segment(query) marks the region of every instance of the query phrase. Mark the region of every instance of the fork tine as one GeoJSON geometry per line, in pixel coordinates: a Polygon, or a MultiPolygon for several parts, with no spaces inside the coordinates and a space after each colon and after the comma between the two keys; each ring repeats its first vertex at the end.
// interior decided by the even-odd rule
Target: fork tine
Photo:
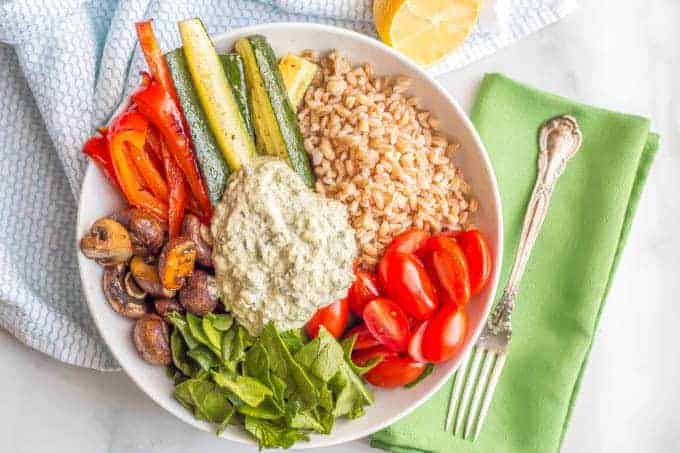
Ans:
{"type": "Polygon", "coordinates": [[[487,387],[491,366],[494,362],[497,356],[495,352],[488,350],[486,350],[481,372],[478,379],[478,383],[475,390],[469,412],[463,438],[468,440],[472,429],[478,419],[478,412],[482,398],[485,394],[487,387]]]}
{"type": "Polygon", "coordinates": [[[506,358],[506,354],[499,354],[496,359],[484,396],[480,412],[477,421],[476,429],[472,438],[473,442],[477,438],[479,434],[490,405],[499,378],[504,366],[506,358]]]}
{"type": "Polygon", "coordinates": [[[472,360],[472,364],[469,370],[463,393],[462,399],[456,416],[456,422],[453,433],[454,435],[458,435],[461,431],[464,422],[468,412],[467,410],[472,392],[475,389],[479,372],[481,358],[483,354],[483,350],[479,349],[476,349],[472,360]]]}
{"type": "Polygon", "coordinates": [[[461,364],[455,375],[454,382],[451,394],[445,426],[445,431],[449,431],[451,428],[451,424],[457,411],[458,404],[467,374],[467,371],[471,358],[469,355],[461,364]]]}

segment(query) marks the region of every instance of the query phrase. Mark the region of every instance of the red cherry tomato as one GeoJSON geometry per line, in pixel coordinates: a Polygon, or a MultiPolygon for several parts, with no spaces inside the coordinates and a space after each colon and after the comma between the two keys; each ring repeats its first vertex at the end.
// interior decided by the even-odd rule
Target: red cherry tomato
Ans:
{"type": "Polygon", "coordinates": [[[396,236],[387,248],[386,252],[414,253],[422,247],[426,243],[430,236],[428,232],[413,228],[415,229],[410,229],[396,236]]]}
{"type": "Polygon", "coordinates": [[[457,243],[455,239],[442,235],[438,235],[431,238],[424,247],[424,262],[437,288],[437,294],[442,304],[453,303],[459,306],[463,306],[469,302],[471,294],[470,281],[467,264],[464,253],[457,243]]]}
{"type": "Polygon", "coordinates": [[[466,259],[469,272],[470,286],[472,295],[478,294],[483,288],[490,277],[492,265],[492,259],[490,249],[486,241],[479,230],[468,230],[455,235],[456,240],[463,252],[466,259]]]}
{"type": "Polygon", "coordinates": [[[417,362],[427,362],[422,353],[422,347],[423,335],[428,325],[428,321],[424,321],[417,326],[414,331],[409,341],[408,350],[409,355],[417,362]]]}
{"type": "Polygon", "coordinates": [[[356,271],[356,279],[348,293],[350,308],[354,314],[360,317],[362,316],[365,305],[372,300],[380,296],[380,288],[376,274],[363,271],[356,271]]]}
{"type": "Polygon", "coordinates": [[[400,306],[391,300],[384,298],[377,298],[367,304],[363,313],[363,318],[367,328],[374,338],[390,350],[397,351],[403,351],[406,349],[410,335],[408,319],[400,306]]]}
{"type": "Polygon", "coordinates": [[[395,252],[387,252],[381,260],[378,267],[379,278],[387,296],[396,301],[411,316],[419,320],[428,319],[435,311],[438,305],[435,289],[422,263],[415,255],[395,252]]]}
{"type": "Polygon", "coordinates": [[[467,331],[467,316],[462,308],[458,308],[452,304],[448,304],[443,306],[437,314],[427,322],[427,326],[422,336],[422,356],[429,362],[437,363],[446,361],[454,357],[461,349],[464,343],[467,331]]]}
{"type": "Polygon", "coordinates": [[[371,348],[380,345],[380,343],[370,332],[367,328],[363,323],[356,326],[350,330],[345,334],[344,338],[350,338],[355,335],[358,335],[354,345],[354,350],[359,350],[371,348]]]}
{"type": "Polygon", "coordinates": [[[388,351],[381,347],[359,352],[364,354],[353,355],[352,360],[361,366],[373,358],[382,356],[382,361],[364,375],[364,378],[373,385],[385,388],[392,388],[406,385],[411,383],[417,379],[423,372],[427,366],[426,364],[417,362],[407,356],[398,354],[388,351]]]}
{"type": "Polygon", "coordinates": [[[318,309],[314,315],[307,323],[305,327],[308,334],[311,338],[315,338],[318,334],[319,328],[322,324],[336,339],[340,337],[346,328],[349,320],[349,304],[346,298],[337,301],[318,309]]]}
{"type": "Polygon", "coordinates": [[[351,357],[353,362],[358,365],[362,366],[369,362],[372,359],[376,357],[390,357],[394,356],[395,357],[399,355],[399,353],[388,349],[384,346],[380,345],[375,347],[366,349],[358,350],[354,351],[351,357]]]}

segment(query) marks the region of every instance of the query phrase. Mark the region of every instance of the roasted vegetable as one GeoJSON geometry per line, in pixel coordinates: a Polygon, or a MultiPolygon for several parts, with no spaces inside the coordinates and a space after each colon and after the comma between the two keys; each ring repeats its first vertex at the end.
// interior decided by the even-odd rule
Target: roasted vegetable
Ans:
{"type": "Polygon", "coordinates": [[[195,18],[179,22],[179,28],[188,67],[200,102],[212,131],[223,155],[232,171],[238,170],[243,163],[251,159],[256,153],[254,143],[248,131],[232,89],[229,83],[217,53],[201,21],[195,18]]]}
{"type": "Polygon", "coordinates": [[[134,206],[145,210],[162,220],[167,219],[167,205],[164,201],[159,199],[143,186],[144,179],[136,165],[131,155],[144,147],[148,123],[144,116],[135,111],[127,111],[115,118],[108,129],[107,138],[114,169],[122,191],[129,203],[134,206]]]}
{"type": "Polygon", "coordinates": [[[135,281],[139,287],[153,297],[162,298],[170,298],[175,295],[175,291],[164,288],[160,280],[157,266],[148,263],[140,256],[134,256],[130,262],[130,274],[134,277],[135,281]]]}
{"type": "Polygon", "coordinates": [[[247,131],[253,139],[255,138],[249,104],[248,93],[245,76],[245,70],[243,60],[239,54],[234,53],[228,54],[220,54],[219,57],[237,103],[245,124],[247,131]]]}
{"type": "Polygon", "coordinates": [[[293,109],[297,109],[313,79],[319,69],[317,65],[303,58],[293,54],[287,54],[279,61],[279,68],[283,82],[293,109]]]}
{"type": "Polygon", "coordinates": [[[205,184],[199,169],[195,155],[191,146],[189,133],[186,129],[185,122],[181,111],[169,93],[164,90],[161,84],[152,79],[147,85],[133,94],[132,98],[140,113],[146,117],[158,130],[174,160],[181,170],[184,176],[192,194],[205,217],[209,218],[212,212],[212,208],[205,184]]]}
{"type": "Polygon", "coordinates": [[[219,295],[214,277],[201,270],[195,270],[193,274],[189,277],[184,285],[179,292],[179,300],[183,307],[190,313],[201,316],[211,312],[217,307],[219,295]]]}
{"type": "Polygon", "coordinates": [[[135,254],[145,256],[149,255],[154,256],[158,254],[166,241],[167,235],[165,224],[141,209],[131,209],[129,213],[128,229],[131,237],[135,254]]]}
{"type": "Polygon", "coordinates": [[[81,238],[80,245],[81,251],[87,257],[94,260],[103,265],[112,265],[125,263],[131,258],[133,250],[133,245],[128,230],[121,224],[109,218],[103,218],[94,223],[86,235],[81,238]]]}
{"type": "Polygon", "coordinates": [[[196,245],[197,254],[196,255],[196,262],[206,267],[212,267],[212,246],[213,242],[210,230],[207,226],[201,223],[199,219],[195,216],[189,214],[185,216],[182,228],[182,234],[192,240],[196,245]]]}
{"type": "Polygon", "coordinates": [[[315,179],[311,169],[307,153],[304,146],[295,111],[290,102],[279,70],[274,53],[264,37],[257,35],[239,39],[234,47],[244,60],[247,84],[250,96],[251,111],[255,132],[258,142],[258,147],[266,154],[283,157],[309,187],[313,187],[315,179]]]}
{"type": "Polygon", "coordinates": [[[117,180],[106,138],[100,134],[96,134],[89,139],[83,146],[83,153],[90,157],[115,187],[120,188],[120,186],[117,180]]]}
{"type": "Polygon", "coordinates": [[[165,55],[175,86],[183,113],[188,124],[198,162],[205,181],[210,200],[215,203],[220,200],[224,191],[230,171],[225,159],[210,128],[203,109],[200,104],[187,67],[183,49],[179,48],[165,55]]]}
{"type": "Polygon", "coordinates": [[[168,313],[173,312],[184,312],[184,308],[176,299],[172,298],[163,298],[154,300],[154,308],[157,314],[165,317],[168,313]]]}
{"type": "Polygon", "coordinates": [[[115,266],[107,267],[104,271],[102,282],[103,291],[107,300],[115,312],[129,318],[138,318],[144,315],[148,311],[144,300],[137,297],[140,294],[133,292],[131,295],[128,291],[128,285],[126,285],[126,268],[124,264],[120,264],[115,266]]]}
{"type": "Polygon", "coordinates": [[[135,322],[133,330],[133,340],[136,348],[144,360],[155,365],[170,365],[172,361],[170,346],[169,326],[164,319],[155,314],[146,314],[135,322]]]}
{"type": "Polygon", "coordinates": [[[194,271],[195,260],[196,256],[196,246],[194,242],[187,238],[180,236],[169,241],[164,247],[159,258],[158,269],[159,267],[159,276],[163,287],[169,290],[176,290],[182,287],[187,277],[191,276],[194,271]]]}

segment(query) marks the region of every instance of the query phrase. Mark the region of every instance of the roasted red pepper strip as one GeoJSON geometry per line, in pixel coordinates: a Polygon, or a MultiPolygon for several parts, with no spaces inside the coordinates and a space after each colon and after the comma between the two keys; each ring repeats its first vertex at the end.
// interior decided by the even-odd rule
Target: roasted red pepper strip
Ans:
{"type": "Polygon", "coordinates": [[[132,147],[138,149],[142,148],[146,140],[146,133],[148,126],[147,120],[137,112],[127,111],[115,118],[110,125],[107,135],[109,150],[116,176],[122,191],[130,204],[146,211],[162,220],[166,220],[168,216],[168,209],[167,204],[153,196],[143,185],[143,179],[129,153],[128,148],[132,147]]]}
{"type": "Polygon", "coordinates": [[[186,208],[187,196],[186,188],[184,178],[182,172],[176,164],[164,141],[160,141],[160,149],[169,188],[168,211],[168,220],[169,238],[172,239],[176,237],[180,234],[186,208]]]}
{"type": "Polygon", "coordinates": [[[135,93],[133,99],[139,110],[151,123],[157,127],[169,150],[183,174],[193,196],[196,200],[204,216],[209,218],[212,214],[212,208],[202,176],[199,170],[197,162],[188,137],[188,132],[184,125],[181,112],[170,96],[157,81],[152,80],[147,87],[135,93]]]}
{"type": "Polygon", "coordinates": [[[179,102],[171,75],[166,61],[152,27],[152,20],[141,22],[135,24],[140,45],[146,61],[152,75],[170,95],[174,102],[179,108],[179,102]]]}
{"type": "Polygon", "coordinates": [[[98,134],[90,138],[83,146],[83,153],[90,157],[106,176],[116,187],[120,188],[113,165],[106,138],[98,134]]]}
{"type": "Polygon", "coordinates": [[[155,164],[144,146],[138,148],[131,144],[128,148],[129,155],[132,159],[145,184],[153,194],[157,198],[164,201],[168,200],[169,194],[168,186],[163,176],[155,164]]]}

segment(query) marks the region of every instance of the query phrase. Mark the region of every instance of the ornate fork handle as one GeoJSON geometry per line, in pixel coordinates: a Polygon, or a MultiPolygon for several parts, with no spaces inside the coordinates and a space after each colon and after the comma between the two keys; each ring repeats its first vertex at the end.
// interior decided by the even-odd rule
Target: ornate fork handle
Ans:
{"type": "Polygon", "coordinates": [[[520,282],[534,245],[546,216],[553,190],[566,165],[567,161],[579,150],[582,142],[582,134],[576,121],[573,117],[565,115],[553,118],[547,121],[542,125],[539,137],[538,174],[527,210],[514,263],[503,296],[494,309],[480,340],[489,342],[491,337],[495,337],[494,345],[496,349],[505,349],[511,335],[511,316],[514,309],[520,282]]]}

